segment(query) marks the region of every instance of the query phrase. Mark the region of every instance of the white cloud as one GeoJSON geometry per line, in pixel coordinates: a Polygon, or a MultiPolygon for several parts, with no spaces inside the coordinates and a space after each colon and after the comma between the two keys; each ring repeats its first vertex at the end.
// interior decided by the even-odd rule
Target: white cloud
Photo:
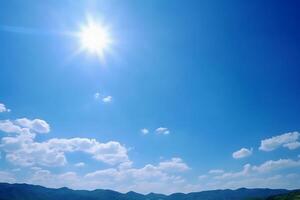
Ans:
{"type": "Polygon", "coordinates": [[[19,125],[24,128],[28,128],[33,131],[37,133],[48,133],[50,131],[50,127],[48,123],[45,121],[40,119],[36,119],[32,120],[25,118],[20,118],[22,119],[17,119],[16,122],[19,125]]]}
{"type": "Polygon", "coordinates": [[[234,159],[239,159],[247,157],[251,155],[252,155],[253,149],[251,148],[252,149],[242,148],[241,149],[233,153],[232,156],[234,159]]]}
{"type": "Polygon", "coordinates": [[[103,97],[102,100],[104,103],[108,103],[112,101],[112,96],[105,96],[107,97],[103,97]]]}
{"type": "Polygon", "coordinates": [[[297,142],[291,142],[283,145],[283,147],[287,147],[288,149],[292,150],[296,149],[300,147],[300,142],[296,141],[297,142]]]}
{"type": "Polygon", "coordinates": [[[269,160],[257,166],[252,166],[249,164],[244,165],[243,170],[236,172],[225,172],[221,175],[214,176],[213,178],[218,180],[223,179],[228,179],[239,178],[249,176],[256,176],[260,174],[263,174],[271,172],[285,169],[290,168],[295,168],[300,166],[300,160],[284,159],[280,159],[278,160],[269,160]]]}
{"type": "Polygon", "coordinates": [[[198,183],[194,184],[189,184],[186,186],[188,191],[192,191],[222,189],[235,189],[243,187],[252,188],[282,188],[295,189],[299,187],[300,181],[300,176],[299,172],[300,160],[284,159],[280,159],[275,161],[271,160],[267,161],[259,165],[255,166],[248,164],[244,165],[242,170],[238,171],[225,172],[220,175],[218,174],[209,173],[202,175],[198,177],[198,183]],[[286,173],[288,168],[292,173],[286,173]]]}
{"type": "Polygon", "coordinates": [[[147,135],[149,132],[149,130],[145,128],[143,128],[142,130],[141,128],[141,132],[143,135],[147,135]]]}
{"type": "Polygon", "coordinates": [[[25,130],[23,129],[19,126],[14,124],[12,121],[8,120],[1,120],[0,123],[0,131],[2,131],[8,133],[21,133],[25,130]]]}
{"type": "Polygon", "coordinates": [[[213,178],[218,179],[230,179],[242,177],[249,175],[251,171],[251,165],[249,164],[247,164],[243,166],[243,170],[242,171],[234,172],[228,172],[224,173],[221,175],[216,176],[213,178]]]}
{"type": "Polygon", "coordinates": [[[281,135],[266,139],[262,140],[259,149],[263,151],[271,151],[276,149],[282,146],[291,149],[295,149],[299,147],[300,147],[299,142],[296,141],[300,138],[300,133],[298,132],[288,132],[290,133],[285,133],[281,135]]]}
{"type": "Polygon", "coordinates": [[[212,169],[211,171],[210,169],[208,173],[211,174],[220,174],[224,173],[224,170],[220,169],[212,169]]]}
{"type": "Polygon", "coordinates": [[[111,186],[120,191],[128,191],[132,190],[142,192],[148,192],[153,191],[160,192],[177,191],[183,187],[185,180],[179,176],[172,174],[187,170],[189,167],[179,158],[173,158],[173,159],[161,162],[157,165],[148,164],[141,168],[136,168],[116,169],[112,168],[103,170],[100,170],[86,174],[84,178],[90,183],[92,182],[96,183],[97,186],[102,185],[113,185],[111,186]],[[115,188],[116,186],[119,188],[115,188]]]}
{"type": "Polygon", "coordinates": [[[16,165],[27,166],[39,165],[44,166],[61,166],[66,165],[67,161],[65,153],[70,152],[83,152],[89,154],[96,160],[101,161],[105,163],[113,165],[124,162],[128,162],[129,160],[127,153],[127,149],[119,143],[114,141],[110,141],[106,143],[101,143],[94,139],[85,138],[81,138],[59,139],[55,138],[44,142],[38,142],[34,141],[34,135],[30,134],[21,134],[14,137],[6,137],[2,138],[2,142],[0,147],[6,152],[6,159],[12,163],[16,165]]]}
{"type": "Polygon", "coordinates": [[[5,112],[10,112],[11,110],[7,108],[6,107],[3,103],[0,103],[0,113],[5,112]]]}
{"type": "Polygon", "coordinates": [[[170,132],[168,128],[162,127],[160,127],[156,129],[156,133],[159,134],[167,135],[171,133],[170,132]]]}
{"type": "Polygon", "coordinates": [[[78,167],[84,167],[85,165],[85,163],[84,162],[81,162],[77,163],[73,166],[78,167]]]}
{"type": "Polygon", "coordinates": [[[275,170],[279,170],[288,168],[299,167],[300,165],[300,160],[296,161],[291,159],[280,159],[275,161],[273,160],[266,161],[266,162],[258,166],[253,166],[252,168],[253,170],[261,173],[265,173],[270,172],[275,170]]]}
{"type": "Polygon", "coordinates": [[[50,131],[50,126],[43,120],[38,119],[30,120],[26,118],[18,119],[14,122],[7,120],[0,121],[0,130],[9,133],[17,133],[14,136],[2,137],[0,147],[6,154],[6,160],[16,165],[23,166],[32,166],[36,165],[45,166],[64,166],[67,162],[65,153],[78,152],[83,152],[89,154],[96,160],[112,165],[118,164],[129,161],[126,148],[118,142],[112,141],[101,143],[94,139],[84,138],[79,138],[61,139],[55,138],[42,142],[35,141],[36,133],[46,133],[50,131]]]}
{"type": "MultiPolygon", "coordinates": [[[[93,171],[82,176],[80,176],[74,172],[67,172],[60,174],[54,174],[47,170],[39,169],[34,171],[34,173],[27,182],[56,188],[66,186],[75,189],[91,189],[108,188],[119,191],[124,192],[132,190],[144,193],[147,193],[151,191],[169,193],[181,190],[185,184],[185,180],[180,176],[174,174],[173,168],[177,169],[177,166],[164,168],[160,162],[158,165],[148,164],[140,168],[132,168],[131,166],[127,168],[110,168],[93,171]]],[[[183,162],[179,158],[177,162],[183,162]]]]}
{"type": "Polygon", "coordinates": [[[98,92],[97,91],[94,95],[94,99],[97,100],[102,100],[102,102],[106,103],[110,103],[112,101],[113,97],[109,95],[107,96],[102,95],[98,92]]]}
{"type": "Polygon", "coordinates": [[[182,159],[177,157],[176,157],[169,160],[168,160],[160,162],[158,168],[162,170],[173,171],[185,171],[190,169],[186,163],[184,163],[182,159]]]}

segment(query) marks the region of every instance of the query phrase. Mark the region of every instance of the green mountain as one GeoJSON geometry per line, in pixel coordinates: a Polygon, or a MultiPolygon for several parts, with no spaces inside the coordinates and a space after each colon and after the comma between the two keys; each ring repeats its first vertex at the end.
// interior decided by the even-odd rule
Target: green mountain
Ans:
{"type": "MultiPolygon", "coordinates": [[[[91,191],[83,190],[72,190],[68,188],[63,188],[55,189],[47,188],[40,186],[24,184],[16,184],[0,183],[0,200],[241,200],[258,198],[260,199],[264,199],[270,196],[279,195],[283,195],[282,199],[267,199],[270,200],[289,200],[289,198],[284,199],[284,195],[289,195],[288,190],[276,189],[250,189],[242,188],[235,190],[216,190],[199,192],[195,192],[186,194],[182,193],[176,193],[169,195],[150,193],[146,195],[140,194],[135,192],[121,193],[115,191],[109,190],[105,190],[99,189],[91,191]]],[[[296,193],[296,197],[294,199],[300,200],[296,193]]]]}
{"type": "Polygon", "coordinates": [[[300,200],[300,190],[296,190],[292,191],[288,193],[274,196],[269,197],[265,200],[300,200]]]}

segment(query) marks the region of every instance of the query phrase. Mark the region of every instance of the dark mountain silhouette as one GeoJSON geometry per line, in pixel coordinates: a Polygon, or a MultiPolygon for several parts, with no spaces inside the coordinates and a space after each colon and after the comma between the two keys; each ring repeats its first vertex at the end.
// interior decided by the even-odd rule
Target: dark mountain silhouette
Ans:
{"type": "Polygon", "coordinates": [[[120,193],[115,191],[109,190],[105,190],[99,189],[91,191],[83,190],[73,190],[65,187],[57,189],[53,189],[40,186],[24,184],[16,184],[0,183],[0,200],[232,200],[259,199],[263,199],[271,196],[287,194],[290,191],[282,189],[250,189],[242,188],[235,190],[216,190],[199,192],[195,192],[186,194],[182,193],[176,193],[169,195],[158,194],[154,193],[150,193],[146,195],[140,194],[132,191],[127,193],[120,193]]]}

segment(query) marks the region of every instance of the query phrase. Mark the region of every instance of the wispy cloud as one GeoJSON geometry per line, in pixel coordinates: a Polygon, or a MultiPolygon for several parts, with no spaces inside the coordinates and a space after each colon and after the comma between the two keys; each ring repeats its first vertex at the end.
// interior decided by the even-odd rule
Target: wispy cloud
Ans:
{"type": "Polygon", "coordinates": [[[160,127],[156,129],[156,133],[159,134],[166,135],[170,134],[170,132],[168,128],[162,127],[160,127]]]}

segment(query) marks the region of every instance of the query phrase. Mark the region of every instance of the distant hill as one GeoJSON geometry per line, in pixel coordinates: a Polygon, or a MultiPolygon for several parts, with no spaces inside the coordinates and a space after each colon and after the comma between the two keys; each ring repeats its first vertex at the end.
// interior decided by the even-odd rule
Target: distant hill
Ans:
{"type": "MultiPolygon", "coordinates": [[[[135,192],[121,193],[115,191],[109,190],[105,190],[99,189],[91,191],[81,190],[72,190],[68,188],[51,189],[40,186],[24,184],[16,184],[0,183],[0,200],[235,200],[258,199],[264,199],[271,196],[276,199],[267,199],[270,200],[290,200],[289,198],[285,198],[285,196],[290,194],[288,190],[278,189],[250,189],[242,188],[235,190],[216,190],[199,192],[195,192],[186,194],[182,193],[176,193],[169,195],[150,193],[146,195],[140,194],[135,192]],[[280,198],[274,197],[276,195],[281,195],[280,198]]],[[[294,200],[300,200],[296,194],[294,200]]]]}

